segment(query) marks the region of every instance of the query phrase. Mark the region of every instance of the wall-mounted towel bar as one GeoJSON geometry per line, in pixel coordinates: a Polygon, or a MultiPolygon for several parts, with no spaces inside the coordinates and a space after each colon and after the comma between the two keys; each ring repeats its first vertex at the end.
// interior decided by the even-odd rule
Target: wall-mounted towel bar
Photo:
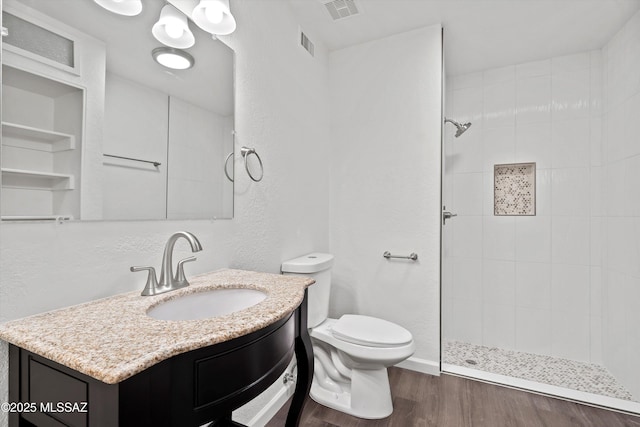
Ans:
{"type": "Polygon", "coordinates": [[[115,155],[105,154],[102,156],[116,158],[134,161],[140,162],[153,164],[156,168],[162,164],[160,162],[154,161],[145,160],[127,157],[115,155]]]}
{"type": "Polygon", "coordinates": [[[417,253],[412,253],[407,256],[403,256],[393,255],[388,251],[383,252],[383,257],[387,259],[393,258],[400,259],[408,259],[413,261],[417,261],[418,257],[417,253]]]}

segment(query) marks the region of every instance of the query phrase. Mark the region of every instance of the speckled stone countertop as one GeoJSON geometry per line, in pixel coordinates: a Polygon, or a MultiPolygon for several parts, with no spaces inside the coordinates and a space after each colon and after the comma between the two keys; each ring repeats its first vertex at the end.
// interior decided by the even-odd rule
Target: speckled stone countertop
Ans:
{"type": "Polygon", "coordinates": [[[154,296],[140,296],[140,291],[126,293],[5,323],[0,326],[0,338],[25,349],[109,384],[116,384],[162,361],[179,354],[236,338],[261,329],[285,317],[297,308],[303,299],[305,289],[315,281],[301,276],[288,276],[237,270],[225,269],[192,277],[188,287],[154,296]],[[149,309],[161,303],[183,295],[217,288],[248,288],[262,291],[267,294],[266,299],[252,307],[223,316],[199,320],[166,321],[154,319],[146,314],[149,309]]]}

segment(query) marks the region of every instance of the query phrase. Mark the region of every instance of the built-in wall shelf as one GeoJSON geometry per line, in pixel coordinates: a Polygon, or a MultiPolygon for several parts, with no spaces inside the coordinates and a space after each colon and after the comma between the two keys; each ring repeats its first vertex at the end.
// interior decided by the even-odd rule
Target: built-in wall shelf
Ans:
{"type": "MultiPolygon", "coordinates": [[[[52,66],[51,58],[40,55],[42,49],[35,51],[24,48],[11,49],[7,44],[1,47],[8,54],[2,57],[2,115],[0,124],[2,137],[0,212],[0,221],[49,221],[61,218],[81,218],[81,194],[85,132],[85,102],[89,99],[101,99],[104,92],[104,79],[90,78],[95,74],[70,73],[60,71],[70,71],[52,66]],[[85,96],[89,87],[93,96],[85,96]]],[[[56,20],[42,21],[42,17],[35,17],[32,10],[13,3],[11,15],[15,12],[14,35],[21,31],[25,40],[35,40],[53,46],[60,46],[60,37],[69,40],[69,29],[56,20]]],[[[89,48],[95,45],[78,32],[78,50],[69,51],[73,58],[92,64],[90,68],[98,74],[104,65],[104,51],[96,45],[98,52],[89,54],[89,48]]],[[[102,117],[99,108],[89,117],[102,117]]],[[[94,140],[98,140],[93,133],[89,136],[94,140]]],[[[98,101],[90,101],[97,107],[98,101]]]]}
{"type": "Polygon", "coordinates": [[[72,175],[20,169],[2,168],[2,186],[6,188],[12,188],[55,191],[64,190],[74,190],[74,176],[72,175]]]}
{"type": "Polygon", "coordinates": [[[42,151],[49,152],[56,152],[75,149],[75,139],[74,135],[62,133],[14,123],[2,122],[3,145],[42,151]]]}

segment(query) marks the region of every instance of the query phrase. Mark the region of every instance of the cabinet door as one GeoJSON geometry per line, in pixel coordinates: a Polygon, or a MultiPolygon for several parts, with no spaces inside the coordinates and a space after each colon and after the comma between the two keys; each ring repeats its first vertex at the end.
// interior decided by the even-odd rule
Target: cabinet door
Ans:
{"type": "Polygon", "coordinates": [[[19,348],[10,345],[10,401],[35,403],[37,411],[10,415],[10,426],[17,427],[21,418],[39,427],[74,427],[95,426],[114,427],[118,426],[118,385],[109,385],[57,363],[19,348]]]}

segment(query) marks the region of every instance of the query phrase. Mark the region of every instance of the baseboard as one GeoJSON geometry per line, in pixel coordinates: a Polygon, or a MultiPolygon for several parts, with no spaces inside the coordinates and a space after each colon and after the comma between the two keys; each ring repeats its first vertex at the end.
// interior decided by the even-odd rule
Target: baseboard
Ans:
{"type": "Polygon", "coordinates": [[[264,427],[276,414],[293,394],[295,389],[295,382],[288,385],[282,384],[280,388],[275,395],[247,424],[250,427],[264,427]]]}
{"type": "Polygon", "coordinates": [[[440,362],[434,361],[413,357],[411,357],[396,365],[395,366],[406,369],[435,376],[440,376],[440,362]]]}

